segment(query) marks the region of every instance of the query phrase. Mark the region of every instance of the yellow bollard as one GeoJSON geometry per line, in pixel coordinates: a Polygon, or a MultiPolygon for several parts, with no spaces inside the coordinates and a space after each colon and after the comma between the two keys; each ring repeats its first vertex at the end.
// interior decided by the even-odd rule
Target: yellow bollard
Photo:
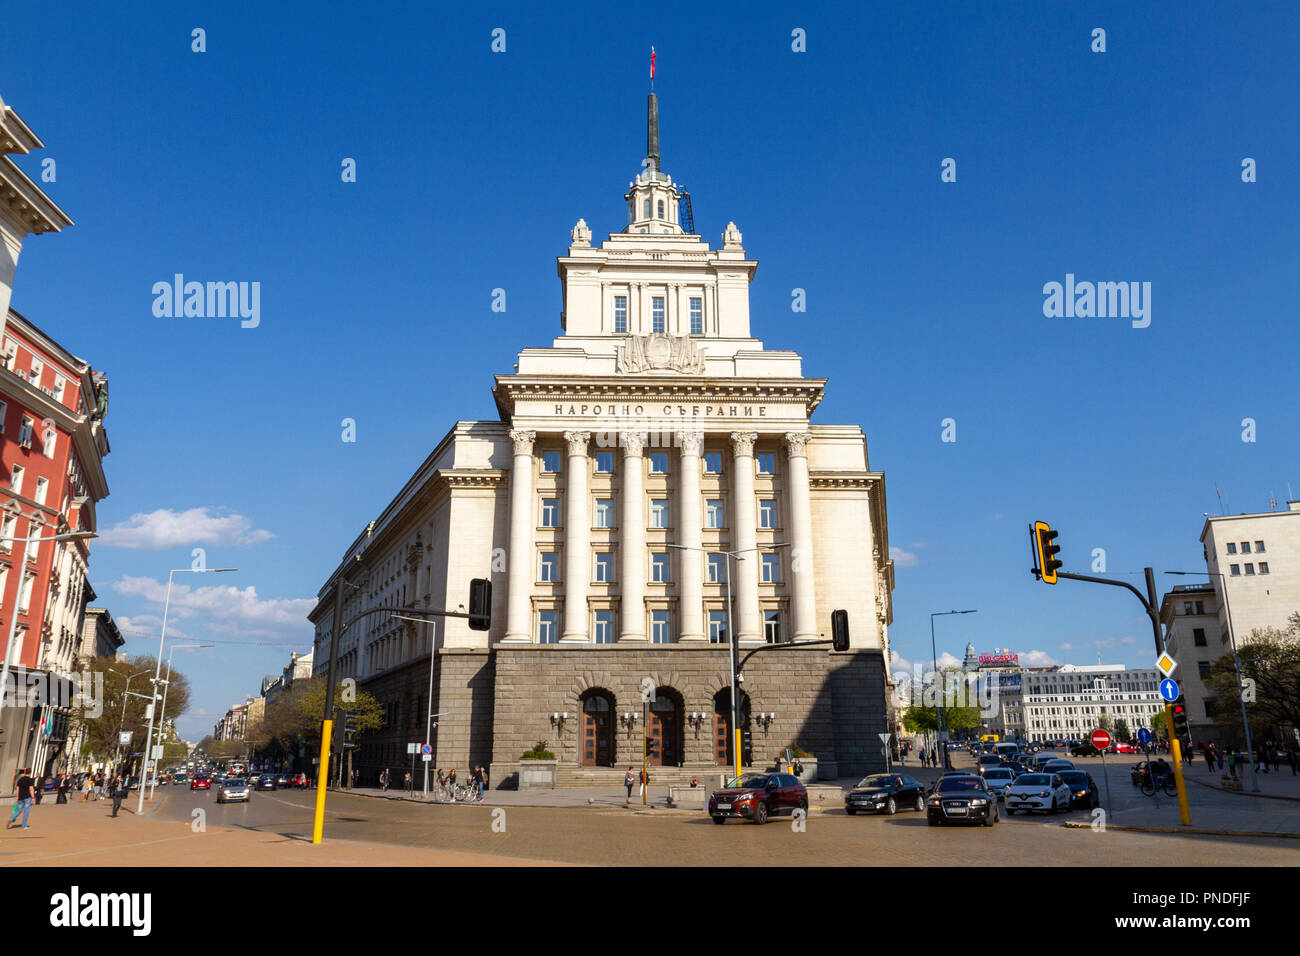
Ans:
{"type": "Polygon", "coordinates": [[[322,843],[327,779],[328,781],[329,749],[332,738],[332,720],[327,719],[323,723],[322,732],[320,764],[312,843],[317,844],[322,843]]]}
{"type": "Polygon", "coordinates": [[[1181,824],[1189,827],[1191,823],[1184,778],[1180,743],[1175,733],[1171,705],[1166,703],[1165,708],[1166,722],[1174,768],[1175,782],[1180,814],[1181,824]]]}

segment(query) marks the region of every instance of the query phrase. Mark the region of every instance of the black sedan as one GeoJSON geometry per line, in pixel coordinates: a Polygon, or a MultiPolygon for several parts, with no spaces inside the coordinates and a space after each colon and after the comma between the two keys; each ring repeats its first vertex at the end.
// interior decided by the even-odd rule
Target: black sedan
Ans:
{"type": "Polygon", "coordinates": [[[845,797],[845,810],[850,816],[860,812],[894,814],[899,809],[914,809],[922,812],[925,808],[925,785],[903,774],[877,774],[863,778],[845,797]]]}
{"type": "Polygon", "coordinates": [[[989,790],[983,778],[975,776],[953,776],[940,779],[932,794],[927,801],[927,817],[930,827],[948,823],[979,823],[990,827],[996,824],[999,818],[997,797],[989,790]]]}
{"type": "Polygon", "coordinates": [[[275,775],[276,787],[289,788],[292,783],[292,778],[290,774],[286,772],[280,772],[275,775]]]}
{"type": "Polygon", "coordinates": [[[1070,789],[1071,797],[1071,809],[1081,807],[1087,809],[1092,809],[1100,805],[1099,791],[1090,773],[1076,770],[1068,770],[1057,773],[1070,789]]]}
{"type": "Polygon", "coordinates": [[[277,783],[275,774],[262,774],[256,778],[255,785],[256,790],[273,791],[277,789],[277,783]]]}

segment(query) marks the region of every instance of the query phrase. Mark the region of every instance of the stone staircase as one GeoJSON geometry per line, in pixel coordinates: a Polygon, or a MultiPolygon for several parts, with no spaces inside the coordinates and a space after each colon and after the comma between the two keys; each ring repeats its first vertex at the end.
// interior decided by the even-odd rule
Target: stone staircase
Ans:
{"type": "MultiPolygon", "coordinates": [[[[649,766],[650,784],[656,789],[671,786],[689,786],[693,778],[698,778],[702,786],[717,787],[721,775],[733,776],[734,770],[714,764],[700,763],[677,767],[649,766]]],[[[623,787],[627,764],[620,767],[561,767],[557,769],[556,788],[603,788],[615,790],[623,787]]],[[[639,782],[640,762],[633,762],[633,772],[639,782]]]]}

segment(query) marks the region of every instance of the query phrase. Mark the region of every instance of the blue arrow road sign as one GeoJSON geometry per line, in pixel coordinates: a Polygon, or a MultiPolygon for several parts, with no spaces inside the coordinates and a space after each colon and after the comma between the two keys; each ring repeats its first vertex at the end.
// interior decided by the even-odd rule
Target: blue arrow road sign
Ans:
{"type": "Polygon", "coordinates": [[[1177,682],[1169,678],[1162,680],[1159,686],[1160,693],[1163,699],[1170,702],[1177,701],[1179,694],[1179,686],[1177,682]]]}
{"type": "Polygon", "coordinates": [[[1153,739],[1152,733],[1146,728],[1141,728],[1138,732],[1138,737],[1140,744],[1147,745],[1151,743],[1153,739]]]}

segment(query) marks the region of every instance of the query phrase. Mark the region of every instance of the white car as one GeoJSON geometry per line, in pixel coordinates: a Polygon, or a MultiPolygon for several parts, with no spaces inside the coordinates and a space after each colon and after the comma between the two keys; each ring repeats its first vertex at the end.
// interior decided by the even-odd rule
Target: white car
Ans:
{"type": "Polygon", "coordinates": [[[222,803],[240,801],[246,802],[250,800],[248,783],[244,777],[232,777],[224,778],[217,790],[217,803],[222,803]]]}
{"type": "Polygon", "coordinates": [[[1020,775],[1005,789],[1005,803],[1007,815],[1012,815],[1020,809],[1030,813],[1034,810],[1042,810],[1049,813],[1055,813],[1059,810],[1069,810],[1071,805],[1071,792],[1069,786],[1057,774],[1028,773],[1020,775]]]}
{"type": "Polygon", "coordinates": [[[990,767],[984,771],[983,776],[989,790],[997,795],[1000,800],[1005,796],[1005,790],[1015,781],[1015,773],[1011,769],[1003,767],[990,767]]]}

